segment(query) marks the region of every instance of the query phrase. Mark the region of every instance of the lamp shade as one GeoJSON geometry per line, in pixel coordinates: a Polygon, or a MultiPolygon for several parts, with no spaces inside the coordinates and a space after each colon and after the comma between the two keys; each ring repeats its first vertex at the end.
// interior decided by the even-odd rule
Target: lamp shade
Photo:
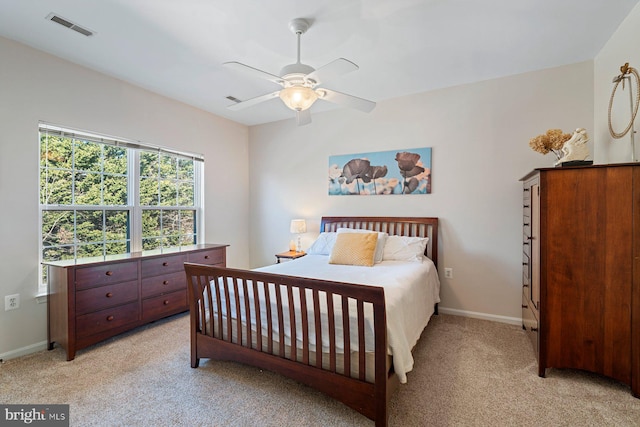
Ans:
{"type": "Polygon", "coordinates": [[[318,96],[314,90],[308,87],[302,86],[293,86],[282,89],[278,95],[284,103],[291,109],[297,111],[302,111],[311,107],[313,103],[317,100],[318,96]]]}
{"type": "Polygon", "coordinates": [[[304,219],[295,219],[291,221],[290,228],[290,232],[296,234],[305,233],[306,231],[306,223],[304,219]]]}

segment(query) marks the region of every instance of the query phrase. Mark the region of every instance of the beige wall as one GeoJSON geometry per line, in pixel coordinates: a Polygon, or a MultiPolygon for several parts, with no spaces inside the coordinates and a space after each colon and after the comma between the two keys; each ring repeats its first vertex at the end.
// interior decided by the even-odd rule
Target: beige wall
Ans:
{"type": "Polygon", "coordinates": [[[409,96],[380,102],[370,115],[345,109],[314,115],[312,124],[298,128],[292,120],[250,127],[250,204],[251,265],[255,267],[274,262],[274,253],[286,250],[291,236],[288,230],[290,219],[300,217],[308,220],[310,231],[303,236],[303,247],[308,247],[318,233],[321,215],[437,216],[441,219],[439,268],[453,267],[453,279],[442,279],[442,311],[520,323],[521,311],[522,196],[520,178],[533,168],[553,166],[555,158],[533,152],[528,145],[528,140],[552,127],[570,131],[578,127],[593,129],[593,63],[585,62],[572,65],[409,96]],[[400,196],[327,196],[328,157],[332,155],[401,149],[432,146],[432,194],[400,196]]]}
{"type": "Polygon", "coordinates": [[[0,199],[6,208],[0,223],[0,304],[8,294],[21,293],[22,309],[6,312],[0,306],[0,359],[44,348],[46,337],[46,304],[36,303],[38,259],[38,173],[37,124],[39,120],[205,154],[206,241],[229,243],[229,265],[242,268],[272,264],[273,254],[288,249],[290,218],[307,218],[310,231],[302,237],[306,248],[317,235],[321,215],[353,215],[440,216],[440,268],[453,267],[454,279],[442,279],[442,311],[516,323],[520,321],[522,211],[520,177],[535,167],[553,166],[554,159],[531,151],[527,140],[551,128],[586,128],[592,137],[590,144],[596,163],[630,161],[629,139],[612,141],[608,134],[606,115],[613,77],[625,61],[640,69],[640,54],[636,42],[640,37],[640,6],[636,7],[593,61],[383,101],[368,115],[344,109],[314,115],[312,125],[297,128],[292,120],[249,128],[151,93],[0,37],[0,199]],[[326,179],[329,155],[433,146],[433,194],[420,196],[328,196],[326,179]]]}
{"type": "Polygon", "coordinates": [[[38,287],[38,120],[46,122],[140,141],[151,144],[205,154],[206,241],[230,244],[229,265],[248,267],[248,164],[248,131],[247,127],[171,100],[40,52],[15,42],[0,37],[0,170],[0,198],[3,208],[0,223],[0,358],[8,358],[45,347],[46,338],[46,304],[37,303],[35,297],[38,287]],[[4,312],[4,295],[19,293],[21,297],[21,309],[4,312]]]}
{"type": "MultiPolygon", "coordinates": [[[[608,107],[614,85],[611,80],[620,73],[620,67],[627,62],[633,67],[640,71],[640,47],[638,42],[640,38],[640,4],[633,9],[594,60],[594,121],[595,129],[593,133],[595,144],[595,154],[597,163],[613,163],[628,162],[632,161],[632,155],[630,133],[619,139],[615,139],[609,134],[608,119],[608,107]]],[[[612,121],[615,132],[621,132],[630,121],[630,111],[628,85],[623,90],[620,84],[616,91],[612,112],[612,121]]],[[[640,158],[640,134],[635,135],[635,159],[640,158]]],[[[636,131],[640,130],[640,115],[636,119],[634,127],[636,131]]],[[[634,99],[637,93],[635,79],[633,83],[634,99]]]]}

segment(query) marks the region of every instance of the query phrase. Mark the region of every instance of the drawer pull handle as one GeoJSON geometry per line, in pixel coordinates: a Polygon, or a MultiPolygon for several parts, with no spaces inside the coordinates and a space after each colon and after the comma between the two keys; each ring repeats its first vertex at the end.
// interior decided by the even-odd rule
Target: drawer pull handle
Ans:
{"type": "Polygon", "coordinates": [[[521,306],[523,309],[529,307],[526,305],[522,304],[522,306],[521,306]]]}
{"type": "Polygon", "coordinates": [[[169,283],[169,281],[168,280],[164,280],[163,283],[163,285],[168,285],[169,283]]]}
{"type": "Polygon", "coordinates": [[[524,289],[525,288],[528,288],[530,286],[527,284],[523,284],[524,289]]]}
{"type": "Polygon", "coordinates": [[[105,319],[108,321],[112,321],[114,318],[114,316],[112,315],[109,316],[105,319]]]}
{"type": "Polygon", "coordinates": [[[204,258],[205,259],[209,259],[210,258],[209,255],[205,255],[204,258]]]}
{"type": "Polygon", "coordinates": [[[108,276],[112,276],[113,272],[111,271],[107,271],[105,274],[108,276]]]}
{"type": "Polygon", "coordinates": [[[529,205],[523,205],[524,208],[528,208],[531,206],[529,205]]]}
{"type": "Polygon", "coordinates": [[[164,300],[163,303],[164,305],[168,305],[169,304],[169,300],[164,300]]]}
{"type": "Polygon", "coordinates": [[[105,295],[107,298],[110,298],[114,295],[110,292],[109,292],[105,295]]]}
{"type": "Polygon", "coordinates": [[[163,261],[162,266],[168,266],[168,262],[164,262],[163,261]]]}
{"type": "Polygon", "coordinates": [[[530,191],[530,188],[525,188],[523,191],[527,192],[530,191]]]}
{"type": "Polygon", "coordinates": [[[531,332],[538,332],[538,328],[531,327],[531,329],[530,327],[531,332]]]}

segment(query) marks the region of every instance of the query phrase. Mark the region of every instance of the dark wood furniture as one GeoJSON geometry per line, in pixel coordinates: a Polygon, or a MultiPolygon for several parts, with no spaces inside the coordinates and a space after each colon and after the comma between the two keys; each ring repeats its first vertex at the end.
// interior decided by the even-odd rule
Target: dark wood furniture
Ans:
{"type": "Polygon", "coordinates": [[[640,163],[537,169],[524,177],[523,299],[523,326],[531,337],[538,360],[538,375],[545,376],[547,368],[575,368],[607,376],[629,385],[634,395],[640,398],[640,163]]]}
{"type": "Polygon", "coordinates": [[[179,249],[167,249],[161,253],[154,251],[111,256],[104,258],[92,258],[45,263],[48,269],[48,346],[51,350],[56,342],[67,351],[67,360],[74,359],[76,351],[123,332],[164,317],[188,310],[187,288],[183,265],[186,261],[221,266],[226,266],[226,245],[203,244],[179,249]]]}
{"type": "MultiPolygon", "coordinates": [[[[384,288],[251,271],[202,266],[187,263],[185,267],[189,284],[189,298],[191,321],[191,367],[198,367],[200,358],[236,361],[279,373],[315,388],[340,401],[375,421],[377,426],[387,426],[388,414],[387,405],[392,392],[399,382],[393,370],[392,360],[387,354],[387,333],[384,288]],[[341,354],[336,349],[335,323],[341,324],[346,331],[351,324],[357,331],[357,353],[345,352],[341,354]],[[369,308],[373,311],[374,346],[373,359],[368,358],[365,351],[364,327],[364,311],[369,308]],[[296,327],[302,336],[302,345],[296,342],[285,345],[284,327],[278,327],[274,341],[274,326],[283,325],[284,319],[289,319],[290,336],[296,337],[296,327]],[[327,334],[330,345],[329,354],[315,353],[315,338],[327,334]],[[328,328],[322,329],[321,306],[326,306],[328,328]],[[250,298],[261,293],[276,294],[275,298],[261,302],[261,298],[250,298]],[[303,309],[296,312],[293,307],[297,296],[303,309]],[[366,378],[367,366],[374,367],[373,378],[366,378]],[[267,330],[266,337],[254,331],[267,330]],[[342,311],[349,312],[349,316],[342,316],[342,311]],[[346,309],[354,304],[358,309],[346,309]],[[266,315],[254,315],[265,311],[266,315]],[[222,313],[233,313],[229,317],[222,313]]],[[[430,238],[425,254],[437,263],[438,218],[357,217],[323,217],[320,231],[335,231],[341,227],[368,229],[387,232],[393,235],[421,236],[430,238]]],[[[343,346],[350,348],[348,333],[343,346]]]]}
{"type": "Polygon", "coordinates": [[[288,259],[293,260],[304,256],[307,254],[303,251],[299,252],[295,251],[286,251],[288,252],[279,253],[275,255],[276,259],[277,259],[277,263],[280,263],[282,259],[288,259]]]}

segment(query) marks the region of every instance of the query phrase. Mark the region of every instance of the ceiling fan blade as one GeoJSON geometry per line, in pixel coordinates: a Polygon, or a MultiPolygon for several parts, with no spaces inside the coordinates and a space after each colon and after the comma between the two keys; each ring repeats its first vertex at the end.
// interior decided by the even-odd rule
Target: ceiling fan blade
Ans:
{"type": "Polygon", "coordinates": [[[372,101],[335,91],[323,88],[316,91],[321,99],[337,104],[357,109],[367,113],[373,110],[376,105],[376,103],[372,101]]]}
{"type": "Polygon", "coordinates": [[[296,111],[296,121],[298,126],[306,125],[307,124],[311,123],[311,118],[310,109],[305,110],[301,111],[296,111]]]}
{"type": "Polygon", "coordinates": [[[306,75],[305,79],[315,81],[314,85],[319,84],[348,73],[359,69],[359,67],[354,63],[343,58],[339,58],[306,75]]]}
{"type": "Polygon", "coordinates": [[[271,93],[263,95],[256,97],[230,105],[227,108],[233,111],[237,111],[245,108],[250,107],[265,101],[278,97],[280,91],[276,91],[271,93]]]}
{"type": "Polygon", "coordinates": [[[232,61],[234,62],[226,62],[222,64],[229,68],[252,76],[271,81],[282,86],[284,85],[284,80],[280,77],[275,75],[258,69],[238,62],[232,61]]]}

